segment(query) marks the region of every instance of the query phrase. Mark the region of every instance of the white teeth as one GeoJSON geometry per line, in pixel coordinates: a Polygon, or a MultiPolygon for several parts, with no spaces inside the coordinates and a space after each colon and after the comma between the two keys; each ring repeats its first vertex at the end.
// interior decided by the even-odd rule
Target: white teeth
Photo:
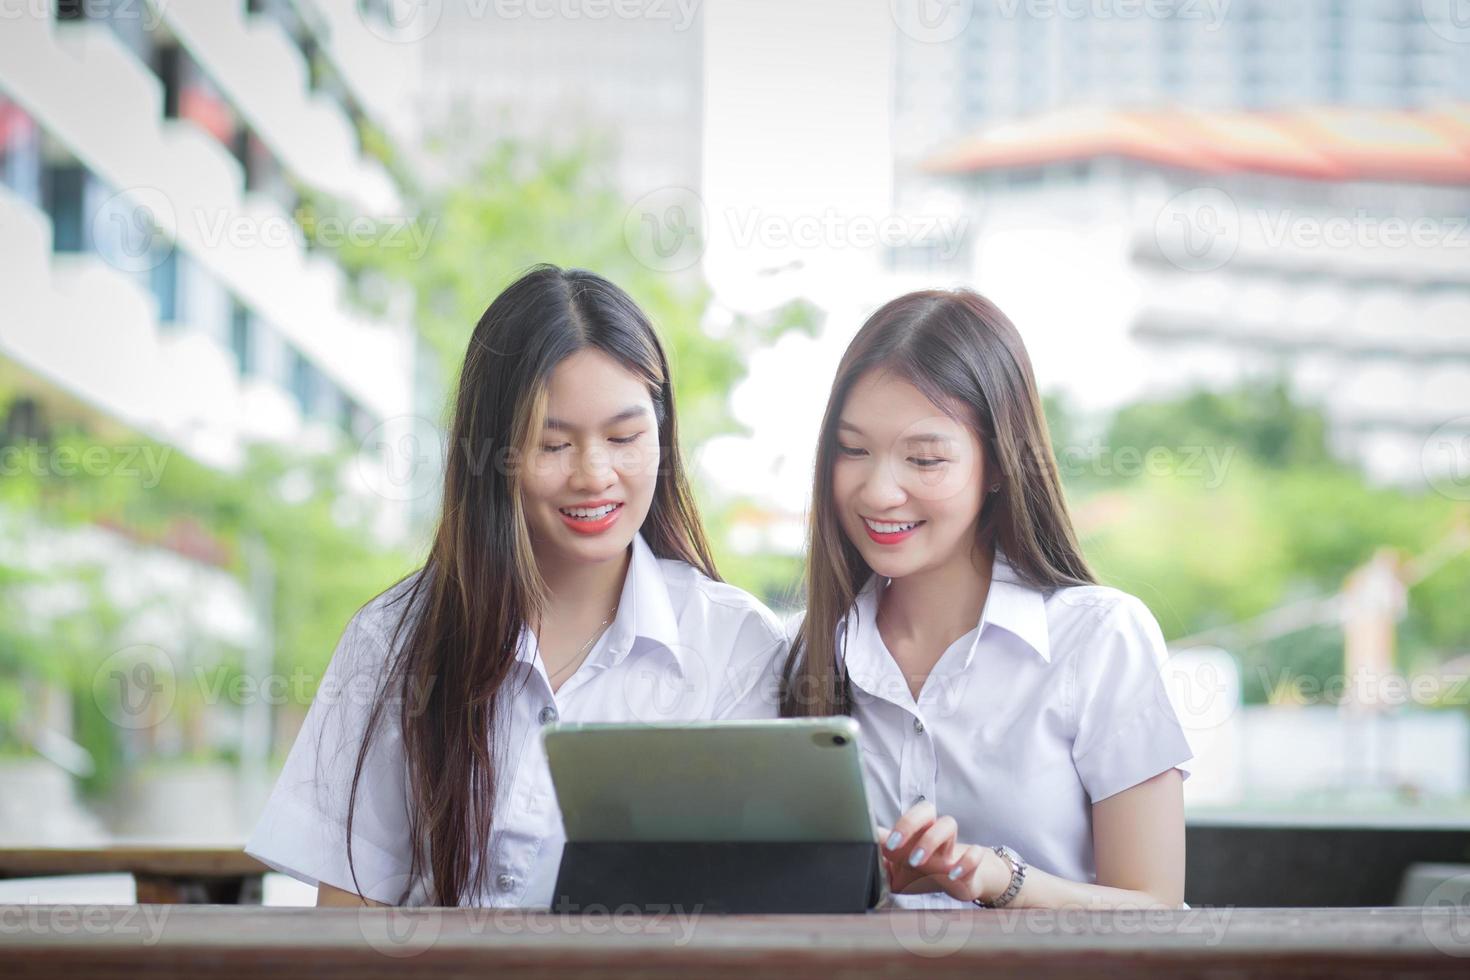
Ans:
{"type": "Polygon", "coordinates": [[[884,534],[890,534],[906,531],[918,526],[919,522],[905,523],[907,524],[877,522],[864,518],[867,525],[877,533],[884,534]]]}
{"type": "Polygon", "coordinates": [[[609,504],[601,507],[592,509],[582,508],[560,508],[561,513],[579,519],[600,519],[615,510],[618,505],[614,504],[609,504]]]}

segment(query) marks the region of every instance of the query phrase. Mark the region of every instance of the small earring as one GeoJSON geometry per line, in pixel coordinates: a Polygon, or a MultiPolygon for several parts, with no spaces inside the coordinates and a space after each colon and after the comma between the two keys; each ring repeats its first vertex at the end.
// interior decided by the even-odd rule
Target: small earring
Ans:
{"type": "Polygon", "coordinates": [[[1000,488],[1000,483],[991,484],[990,491],[992,493],[998,492],[1000,488]]]}

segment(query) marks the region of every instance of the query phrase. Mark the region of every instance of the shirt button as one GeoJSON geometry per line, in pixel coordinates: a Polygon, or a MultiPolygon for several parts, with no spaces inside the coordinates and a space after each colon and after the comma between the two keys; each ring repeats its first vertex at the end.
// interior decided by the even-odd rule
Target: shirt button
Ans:
{"type": "Polygon", "coordinates": [[[916,717],[913,722],[913,728],[916,733],[921,734],[925,732],[925,726],[921,720],[916,717]]]}
{"type": "Polygon", "coordinates": [[[557,720],[557,711],[553,706],[547,705],[540,710],[538,717],[539,721],[543,726],[557,720]]]}
{"type": "Polygon", "coordinates": [[[914,803],[916,805],[925,802],[927,798],[925,795],[919,795],[915,798],[914,803]]]}
{"type": "Polygon", "coordinates": [[[515,887],[516,883],[516,878],[512,875],[506,873],[502,873],[496,877],[496,886],[501,891],[509,891],[515,887]]]}

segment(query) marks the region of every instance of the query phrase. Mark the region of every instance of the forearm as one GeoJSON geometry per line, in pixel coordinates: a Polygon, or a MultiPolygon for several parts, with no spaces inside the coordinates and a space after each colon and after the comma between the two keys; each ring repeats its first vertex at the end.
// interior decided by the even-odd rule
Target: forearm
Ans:
{"type": "MultiPolygon", "coordinates": [[[[1028,866],[1022,887],[1006,908],[1076,908],[1104,909],[1179,908],[1182,901],[1154,895],[1148,892],[1074,881],[1050,874],[1033,866],[1028,866]]],[[[984,883],[982,897],[988,901],[1002,894],[1008,885],[1010,875],[1009,866],[998,858],[981,870],[984,883]]]]}

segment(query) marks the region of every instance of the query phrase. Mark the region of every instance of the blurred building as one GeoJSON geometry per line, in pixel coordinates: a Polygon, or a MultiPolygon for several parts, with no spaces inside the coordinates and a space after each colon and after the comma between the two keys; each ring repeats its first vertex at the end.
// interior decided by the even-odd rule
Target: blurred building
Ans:
{"type": "Polygon", "coordinates": [[[930,159],[928,171],[949,183],[976,219],[972,279],[1018,317],[1031,342],[1052,358],[1048,377],[1066,376],[1114,400],[1231,383],[1247,376],[1282,374],[1327,416],[1336,450],[1382,481],[1423,485],[1426,440],[1448,423],[1470,437],[1470,110],[1463,106],[1434,111],[1312,110],[1272,113],[1165,111],[1060,111],[988,130],[930,159]]]}
{"type": "MultiPolygon", "coordinates": [[[[106,435],[112,443],[143,440],[227,473],[241,466],[247,446],[261,442],[312,452],[380,453],[397,428],[412,425],[416,341],[404,303],[390,303],[386,320],[355,313],[344,273],[327,250],[308,243],[299,206],[307,194],[333,198],[347,215],[368,215],[392,224],[404,217],[395,178],[363,148],[359,133],[371,130],[390,142],[404,133],[402,103],[416,48],[396,43],[393,26],[374,5],[345,0],[183,0],[115,4],[59,0],[12,6],[0,29],[0,389],[14,397],[9,417],[0,419],[0,445],[45,445],[59,427],[106,435]]],[[[56,573],[84,564],[103,567],[103,587],[127,608],[161,602],[186,622],[139,620],[138,630],[184,644],[203,636],[261,652],[260,609],[206,529],[182,520],[160,540],[141,541],[126,525],[59,530],[12,526],[10,557],[56,573]]],[[[367,503],[385,540],[400,540],[408,527],[405,504],[361,479],[361,467],[347,466],[343,485],[367,503]]],[[[76,614],[76,596],[48,595],[47,606],[56,615],[76,614]]],[[[363,230],[317,226],[323,238],[363,230]]],[[[64,733],[66,717],[48,720],[64,733]]]]}
{"type": "Polygon", "coordinates": [[[896,3],[895,144],[901,165],[919,162],[930,152],[986,125],[1061,108],[1155,108],[1163,106],[1263,110],[1309,105],[1412,109],[1455,99],[1470,100],[1470,27],[1453,20],[1454,5],[1412,0],[1229,0],[1151,0],[1147,3],[1082,3],[1063,0],[969,0],[943,5],[896,3]]]}
{"type": "Polygon", "coordinates": [[[444,139],[468,154],[506,136],[572,146],[590,133],[610,146],[616,159],[612,180],[631,201],[667,187],[700,190],[703,105],[703,5],[685,2],[620,4],[488,3],[447,0],[442,4],[425,4],[403,25],[408,37],[422,37],[422,69],[414,100],[420,132],[425,139],[444,139]]]}

